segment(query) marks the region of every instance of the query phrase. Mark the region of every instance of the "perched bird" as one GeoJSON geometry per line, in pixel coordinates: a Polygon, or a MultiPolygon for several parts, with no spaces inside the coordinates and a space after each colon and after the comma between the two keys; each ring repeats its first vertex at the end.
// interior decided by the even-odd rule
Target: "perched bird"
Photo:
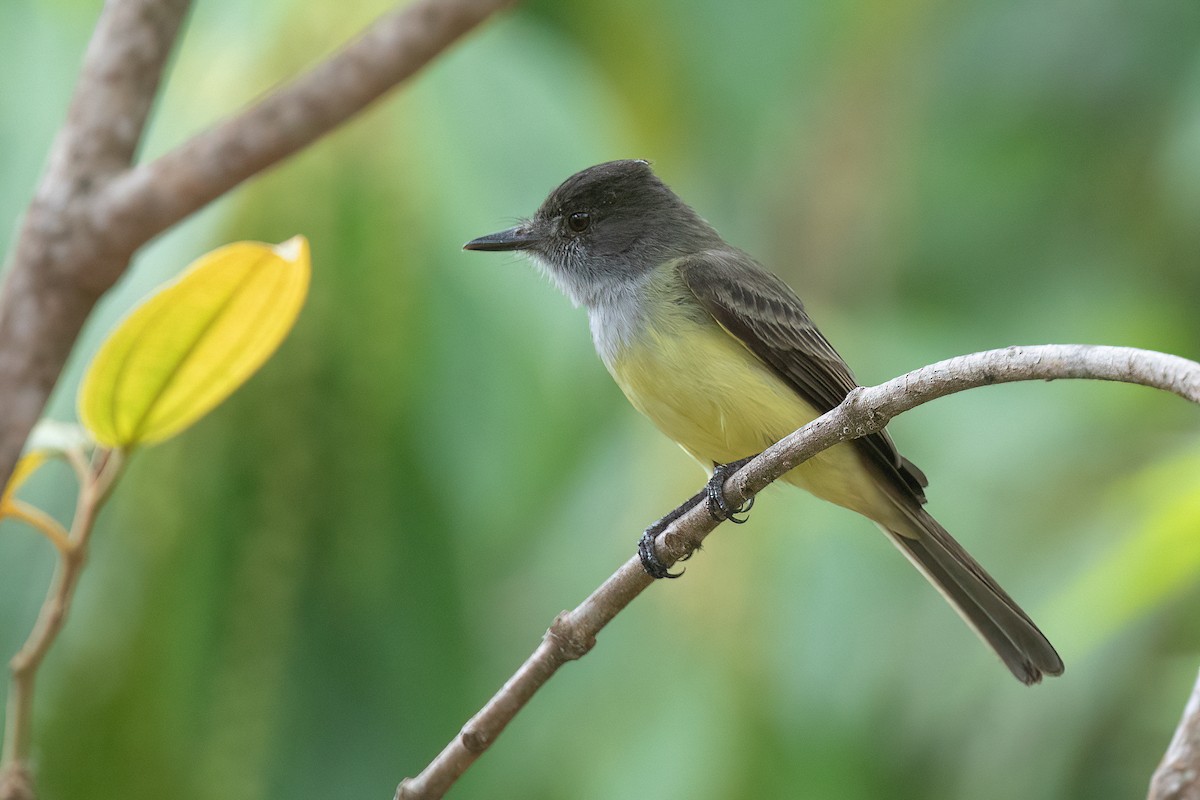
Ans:
{"type": "MultiPolygon", "coordinates": [[[[847,365],[810,319],[796,293],[746,253],[730,245],[653,173],[647,161],[627,160],[599,164],[575,174],[554,189],[531,218],[512,228],[467,242],[465,250],[522,251],[528,254],[576,305],[587,307],[595,350],[632,405],[714,474],[706,491],[711,513],[720,520],[744,509],[730,509],[723,494],[725,467],[739,464],[841,402],[857,383],[847,365]]],[[[874,521],[992,649],[1019,680],[1029,685],[1064,670],[1062,660],[1035,624],[983,568],[924,509],[925,474],[900,455],[888,433],[882,432],[831,447],[787,473],[782,479],[874,521]]],[[[657,578],[669,575],[654,553],[652,536],[691,505],[685,504],[648,530],[639,549],[646,571],[657,578]]]]}

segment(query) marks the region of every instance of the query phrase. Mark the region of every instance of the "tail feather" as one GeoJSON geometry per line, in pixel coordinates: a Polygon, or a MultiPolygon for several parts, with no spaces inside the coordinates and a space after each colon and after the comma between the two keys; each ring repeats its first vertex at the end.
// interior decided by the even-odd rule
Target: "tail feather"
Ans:
{"type": "Polygon", "coordinates": [[[939,523],[922,509],[905,509],[915,530],[901,533],[884,528],[893,542],[943,595],[963,618],[996,653],[1017,679],[1026,684],[1038,683],[1044,675],[1060,675],[1065,667],[1054,648],[1024,611],[939,523]]]}

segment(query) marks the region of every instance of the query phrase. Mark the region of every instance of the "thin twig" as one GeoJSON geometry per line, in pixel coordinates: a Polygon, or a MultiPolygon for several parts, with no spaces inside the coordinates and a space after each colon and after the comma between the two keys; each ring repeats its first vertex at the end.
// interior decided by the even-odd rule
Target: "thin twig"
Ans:
{"type": "Polygon", "coordinates": [[[1169,746],[1150,783],[1148,800],[1200,800],[1200,675],[1198,677],[1180,722],[1169,746]]]}
{"type": "Polygon", "coordinates": [[[59,553],[65,553],[70,549],[71,545],[68,533],[59,522],[47,513],[36,507],[22,501],[13,499],[7,502],[4,515],[23,522],[43,534],[55,547],[59,553]]]}
{"type": "Polygon", "coordinates": [[[87,455],[82,447],[71,447],[65,451],[65,456],[74,473],[79,484],[81,485],[86,481],[91,470],[87,455]]]}
{"type": "Polygon", "coordinates": [[[9,663],[11,677],[9,690],[3,748],[0,758],[0,800],[23,800],[34,797],[29,768],[32,744],[33,700],[37,671],[64,625],[86,557],[89,540],[97,515],[110,493],[123,466],[120,452],[101,450],[97,454],[87,478],[82,483],[75,514],[65,547],[61,549],[52,582],[32,631],[24,644],[9,663]]]}
{"type": "MultiPolygon", "coordinates": [[[[838,443],[880,431],[892,417],[939,397],[972,388],[1003,382],[1076,378],[1120,381],[1160,388],[1200,404],[1200,364],[1170,355],[1137,349],[1081,345],[1049,345],[988,351],[954,358],[919,369],[880,385],[855,390],[842,404],[772,446],[727,479],[724,490],[731,505],[739,505],[802,462],[838,443]]],[[[600,630],[652,582],[635,555],[574,610],[560,614],[535,652],[421,773],[400,783],[395,800],[431,800],[441,797],[494,740],[536,692],[561,665],[588,652],[600,630]]],[[[690,555],[718,524],[700,503],[671,524],[655,541],[660,560],[668,566],[690,555]]]]}

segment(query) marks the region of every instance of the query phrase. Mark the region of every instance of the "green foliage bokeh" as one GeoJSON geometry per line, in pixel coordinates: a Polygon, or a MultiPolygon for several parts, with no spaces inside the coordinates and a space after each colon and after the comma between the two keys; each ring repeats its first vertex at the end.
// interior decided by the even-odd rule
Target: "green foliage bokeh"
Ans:
{"type": "MultiPolygon", "coordinates": [[[[309,304],[284,348],[239,394],[175,442],[139,455],[101,522],[75,610],[38,686],[37,767],[45,798],[388,797],[399,779],[420,769],[518,665],[559,610],[574,605],[631,553],[639,529],[699,487],[701,472],[629,408],[592,353],[585,318],[519,258],[459,252],[461,243],[531,212],[549,189],[575,170],[609,158],[642,157],[727,236],[788,279],[864,382],[876,382],[943,357],[1016,343],[1104,342],[1200,356],[1200,5],[1175,0],[1014,2],[617,0],[602,5],[540,0],[489,23],[355,123],[223,200],[146,249],[91,322],[50,412],[68,418],[79,371],[112,321],[151,287],[221,241],[309,237],[315,270],[309,304]]],[[[892,424],[899,446],[931,476],[930,509],[988,566],[1061,648],[1067,674],[1033,690],[1018,686],[867,522],[786,489],[767,492],[747,527],[720,530],[679,581],[654,587],[604,633],[592,655],[562,671],[455,789],[454,798],[921,798],[1061,800],[1137,797],[1166,745],[1200,661],[1198,409],[1144,388],[1064,383],[994,387],[935,402],[892,424]]],[[[152,158],[322,56],[390,6],[383,0],[202,0],[191,15],[143,151],[152,158]]],[[[64,109],[99,1],[11,0],[0,5],[0,220],[17,219],[64,109]]],[[[45,543],[10,522],[0,528],[0,656],[15,651],[31,625],[54,558],[45,543]]],[[[62,516],[73,490],[65,469],[33,480],[28,497],[62,516]]]]}

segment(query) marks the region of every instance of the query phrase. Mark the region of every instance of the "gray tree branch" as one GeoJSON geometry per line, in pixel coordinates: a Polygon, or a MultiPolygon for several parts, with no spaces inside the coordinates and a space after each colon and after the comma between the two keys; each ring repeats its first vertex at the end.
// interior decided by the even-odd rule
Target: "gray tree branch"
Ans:
{"type": "Polygon", "coordinates": [[[1148,800],[1200,800],[1200,675],[1197,680],[1173,738],[1151,781],[1148,800]]]}
{"type": "Polygon", "coordinates": [[[150,163],[141,165],[113,180],[102,198],[102,224],[115,235],[129,239],[148,239],[249,178],[318,140],[419,70],[462,35],[516,0],[419,0],[376,21],[359,36],[326,61],[237,114],[150,163]]]}
{"type": "Polygon", "coordinates": [[[117,242],[93,226],[92,213],[98,193],[111,178],[131,165],[167,58],[189,4],[188,0],[109,0],[103,9],[84,57],[81,72],[65,121],[52,146],[44,174],[19,229],[0,297],[0,486],[6,484],[22,445],[41,412],[83,323],[97,298],[116,278],[139,243],[117,242]]]}
{"type": "Polygon", "coordinates": [[[417,0],[379,19],[354,41],[304,75],[154,161],[130,168],[167,57],[190,0],[108,0],[91,41],[67,118],[17,238],[0,295],[0,475],[0,486],[5,484],[27,435],[40,414],[85,320],[98,298],[123,274],[133,253],[156,235],[244,181],[325,135],[421,68],[456,39],[515,0],[417,0]]]}
{"type": "MultiPolygon", "coordinates": [[[[1140,384],[1168,391],[1200,404],[1200,363],[1165,354],[1129,348],[1077,345],[1047,345],[1031,347],[1013,347],[957,357],[918,369],[880,385],[854,390],[843,403],[769,448],[728,478],[724,489],[730,504],[739,505],[799,464],[841,442],[878,432],[896,415],[937,398],[972,388],[1006,382],[1073,378],[1118,381],[1140,384]]],[[[565,663],[585,655],[594,645],[597,634],[652,582],[634,555],[573,611],[560,613],[533,654],[423,771],[399,784],[394,800],[433,800],[441,797],[489,746],[546,681],[565,663]]],[[[656,540],[657,556],[668,566],[694,552],[717,525],[703,504],[699,504],[670,525],[656,540]]],[[[1193,775],[1200,771],[1200,748],[1193,748],[1187,753],[1193,775]]],[[[1200,725],[1200,710],[1191,717],[1200,725]]]]}

